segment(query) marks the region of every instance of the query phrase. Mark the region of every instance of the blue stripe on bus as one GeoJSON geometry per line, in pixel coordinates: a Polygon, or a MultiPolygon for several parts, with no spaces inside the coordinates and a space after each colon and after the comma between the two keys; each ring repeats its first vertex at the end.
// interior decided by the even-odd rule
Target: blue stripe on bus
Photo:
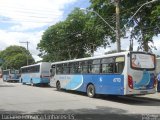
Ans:
{"type": "Polygon", "coordinates": [[[107,94],[120,95],[124,95],[124,75],[120,75],[116,74],[118,75],[113,74],[107,75],[100,75],[94,74],[96,75],[91,74],[93,75],[73,75],[71,80],[68,81],[65,86],[64,89],[76,90],[79,91],[86,92],[87,85],[91,83],[92,84],[95,86],[96,92],[98,94],[107,94]]]}
{"type": "Polygon", "coordinates": [[[68,84],[67,82],[67,86],[66,84],[65,89],[67,89],[74,90],[79,88],[83,82],[83,76],[81,75],[74,75],[69,82],[68,84]]]}
{"type": "Polygon", "coordinates": [[[142,78],[139,82],[134,84],[134,89],[142,89],[142,87],[146,87],[148,89],[152,89],[154,84],[154,74],[150,74],[148,71],[144,71],[143,73],[143,77],[142,78]]]}
{"type": "Polygon", "coordinates": [[[31,79],[33,84],[44,83],[49,83],[50,82],[49,78],[46,78],[34,77],[31,78],[29,75],[24,75],[22,78],[22,82],[25,83],[31,83],[31,79]]]}
{"type": "Polygon", "coordinates": [[[150,81],[148,85],[147,84],[147,89],[153,89],[154,85],[155,76],[154,73],[151,73],[150,76],[150,81]]]}
{"type": "Polygon", "coordinates": [[[10,78],[9,75],[3,75],[3,80],[6,81],[12,80],[13,81],[19,81],[19,77],[14,75],[14,76],[10,78]]]}

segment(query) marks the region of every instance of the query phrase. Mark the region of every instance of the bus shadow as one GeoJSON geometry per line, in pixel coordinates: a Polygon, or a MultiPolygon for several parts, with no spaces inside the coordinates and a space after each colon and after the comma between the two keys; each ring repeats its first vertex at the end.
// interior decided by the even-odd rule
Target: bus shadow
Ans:
{"type": "Polygon", "coordinates": [[[9,80],[4,82],[8,83],[19,83],[21,82],[17,81],[16,81],[9,80]]]}
{"type": "Polygon", "coordinates": [[[43,88],[52,88],[50,85],[46,84],[33,84],[35,85],[27,84],[23,84],[21,85],[28,86],[36,87],[43,88]]]}
{"type": "MultiPolygon", "coordinates": [[[[160,99],[156,98],[158,99],[154,98],[147,97],[137,96],[124,96],[108,95],[96,95],[96,97],[91,99],[96,99],[109,101],[114,102],[121,103],[129,105],[133,105],[144,106],[160,106],[160,99]]],[[[68,90],[62,90],[57,92],[64,92],[66,93],[79,95],[89,97],[85,94],[87,93],[74,91],[68,90]]]]}
{"type": "MultiPolygon", "coordinates": [[[[34,85],[33,86],[33,87],[44,88],[51,88],[51,86],[47,84],[36,84],[34,85]]],[[[29,83],[28,86],[31,86],[29,83]]]]}
{"type": "Polygon", "coordinates": [[[37,84],[33,86],[36,86],[34,87],[46,88],[50,88],[52,87],[48,84],[37,84]]]}
{"type": "Polygon", "coordinates": [[[160,106],[160,99],[153,98],[143,97],[128,96],[110,96],[112,95],[104,96],[105,95],[101,96],[97,99],[107,100],[108,102],[108,100],[114,102],[126,104],[130,105],[145,106],[160,106]]]}
{"type": "Polygon", "coordinates": [[[0,87],[16,87],[13,85],[0,85],[0,87]]]}
{"type": "Polygon", "coordinates": [[[62,92],[72,94],[84,96],[88,97],[87,96],[87,94],[83,92],[70,90],[62,89],[59,91],[55,88],[54,91],[62,92]]]}

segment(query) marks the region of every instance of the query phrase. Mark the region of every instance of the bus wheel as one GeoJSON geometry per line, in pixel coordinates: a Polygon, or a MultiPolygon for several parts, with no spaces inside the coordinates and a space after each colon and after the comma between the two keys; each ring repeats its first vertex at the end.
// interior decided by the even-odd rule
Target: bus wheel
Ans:
{"type": "Polygon", "coordinates": [[[89,84],[87,87],[87,93],[88,97],[92,97],[91,98],[95,97],[95,88],[93,84],[89,84]]]}
{"type": "Polygon", "coordinates": [[[57,91],[60,91],[61,90],[61,86],[59,81],[56,82],[56,87],[57,91]]]}
{"type": "Polygon", "coordinates": [[[30,81],[31,86],[34,86],[32,79],[30,81]]]}

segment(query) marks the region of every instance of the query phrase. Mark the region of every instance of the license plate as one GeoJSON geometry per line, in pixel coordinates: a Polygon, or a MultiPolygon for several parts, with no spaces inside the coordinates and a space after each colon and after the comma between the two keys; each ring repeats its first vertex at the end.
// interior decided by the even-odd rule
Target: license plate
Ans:
{"type": "Polygon", "coordinates": [[[140,91],[140,94],[147,94],[149,92],[145,91],[140,91]]]}

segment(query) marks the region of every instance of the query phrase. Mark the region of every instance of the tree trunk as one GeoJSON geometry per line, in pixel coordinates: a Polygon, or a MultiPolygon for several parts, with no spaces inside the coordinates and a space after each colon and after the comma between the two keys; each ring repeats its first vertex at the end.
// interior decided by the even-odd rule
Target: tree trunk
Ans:
{"type": "Polygon", "coordinates": [[[147,52],[149,51],[148,42],[149,41],[144,38],[146,38],[144,32],[142,32],[142,42],[143,50],[147,52]]]}
{"type": "Polygon", "coordinates": [[[148,52],[149,51],[148,42],[148,41],[144,39],[143,42],[144,51],[148,52]]]}

